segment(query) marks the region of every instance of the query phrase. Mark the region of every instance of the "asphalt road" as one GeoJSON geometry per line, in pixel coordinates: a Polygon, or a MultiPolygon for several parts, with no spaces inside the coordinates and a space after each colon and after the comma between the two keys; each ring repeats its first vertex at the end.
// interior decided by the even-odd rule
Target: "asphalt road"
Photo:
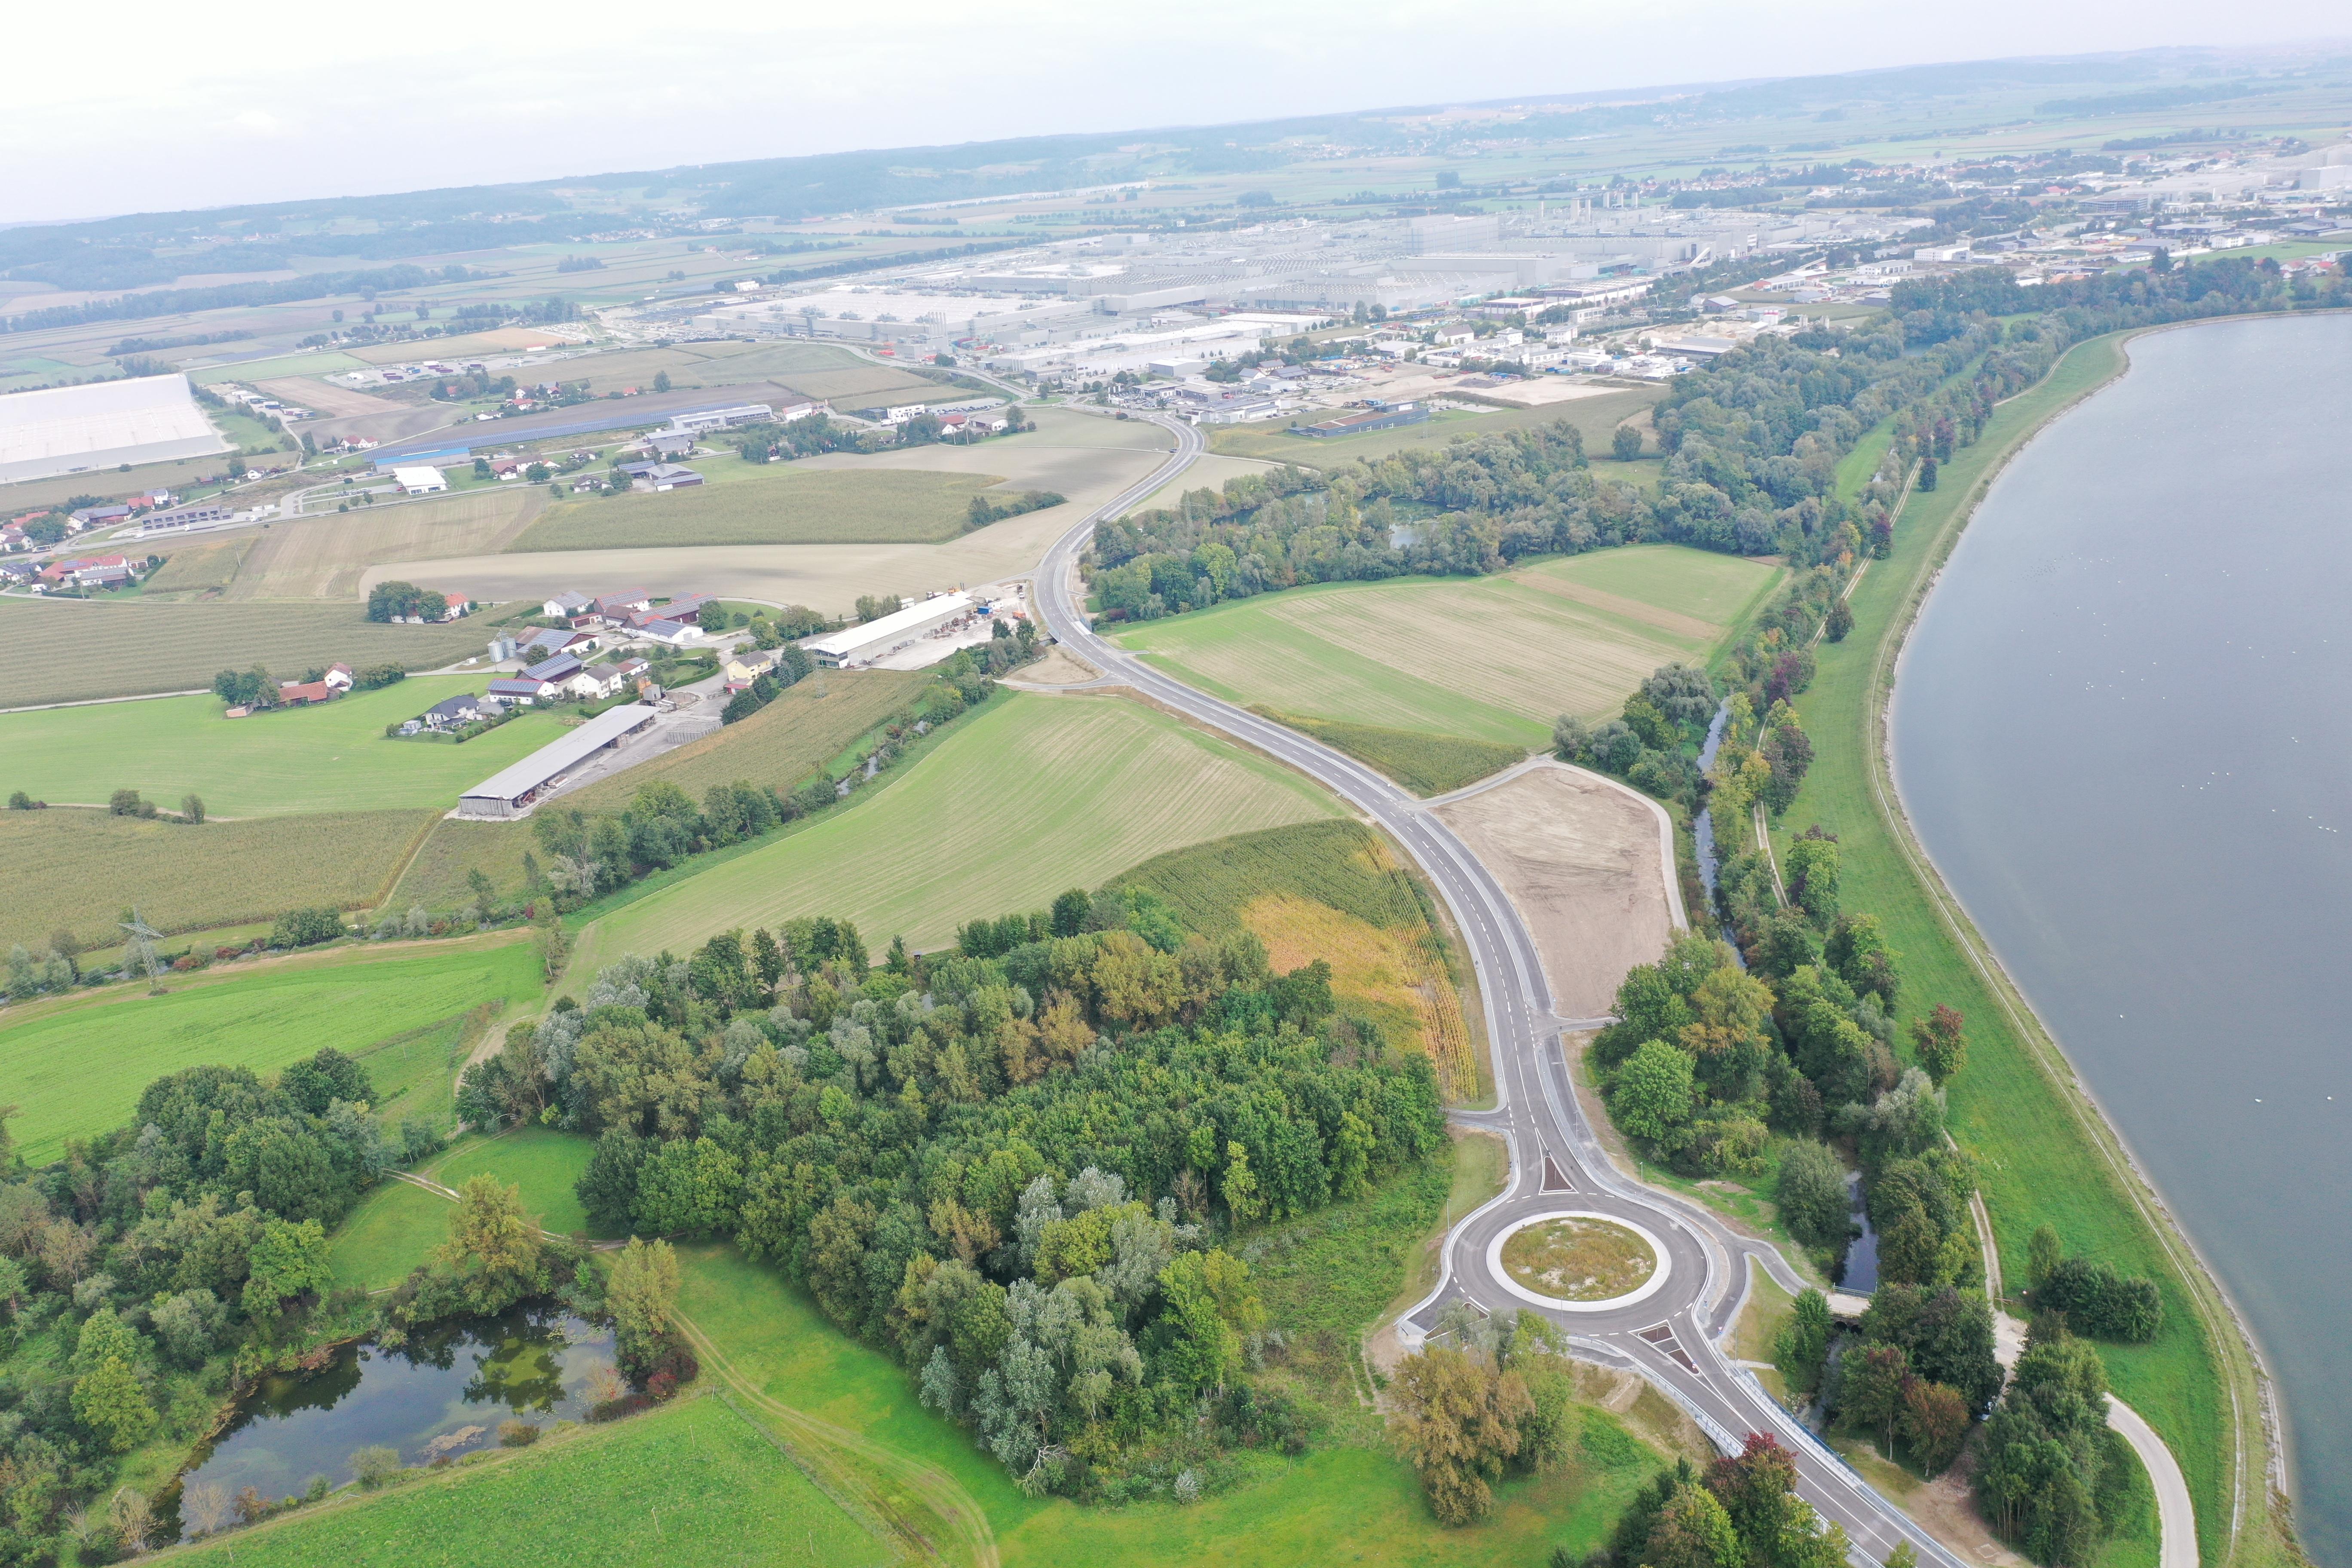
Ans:
{"type": "Polygon", "coordinates": [[[1036,605],[1049,631],[1109,676],[1315,778],[1386,830],[1411,854],[1445,900],[1470,952],[1483,997],[1496,1079],[1497,1109],[1455,1114],[1455,1121],[1498,1132],[1510,1147],[1511,1178],[1506,1193],[1460,1221],[1445,1240],[1440,1285],[1400,1326],[1408,1343],[1431,1330],[1447,1302],[1463,1298],[1484,1310],[1539,1310],[1570,1335],[1579,1354],[1635,1371],[1678,1403],[1722,1450],[1736,1451],[1747,1433],[1769,1433],[1796,1457],[1801,1496],[1848,1533],[1855,1563],[1881,1563],[1904,1541],[1927,1563],[1960,1568],[1962,1562],[1871,1489],[1780,1407],[1718,1344],[1746,1299],[1751,1257],[1791,1291],[1802,1284],[1774,1247],[1735,1234],[1699,1206],[1626,1179],[1611,1165],[1575,1098],[1562,1055],[1562,1029],[1598,1022],[1557,1017],[1532,935],[1488,869],[1423,803],[1349,757],[1180,682],[1093,634],[1083,614],[1075,565],[1099,518],[1119,515],[1176,477],[1206,449],[1199,429],[1171,418],[1157,419],[1179,442],[1165,465],[1071,530],[1048,551],[1036,574],[1036,605]],[[1490,1267],[1489,1248],[1515,1223],[1564,1210],[1599,1214],[1634,1224],[1662,1243],[1665,1269],[1656,1289],[1633,1304],[1576,1311],[1530,1307],[1490,1267]]]}

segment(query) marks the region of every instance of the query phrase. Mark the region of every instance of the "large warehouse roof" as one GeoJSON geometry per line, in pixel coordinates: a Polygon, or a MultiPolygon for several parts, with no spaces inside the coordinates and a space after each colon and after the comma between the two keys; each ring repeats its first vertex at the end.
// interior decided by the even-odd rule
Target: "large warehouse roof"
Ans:
{"type": "Polygon", "coordinates": [[[0,483],[225,452],[232,449],[194,403],[185,376],[175,374],[103,382],[0,395],[0,483]]]}
{"type": "Polygon", "coordinates": [[[460,808],[494,806],[494,814],[503,814],[503,807],[519,800],[591,755],[593,752],[654,719],[656,710],[639,702],[609,709],[467,791],[460,798],[460,808]]]}
{"type": "Polygon", "coordinates": [[[845,657],[876,645],[887,645],[900,638],[920,635],[972,608],[974,601],[968,595],[959,592],[933,596],[844,631],[804,639],[802,646],[815,654],[845,657]]]}

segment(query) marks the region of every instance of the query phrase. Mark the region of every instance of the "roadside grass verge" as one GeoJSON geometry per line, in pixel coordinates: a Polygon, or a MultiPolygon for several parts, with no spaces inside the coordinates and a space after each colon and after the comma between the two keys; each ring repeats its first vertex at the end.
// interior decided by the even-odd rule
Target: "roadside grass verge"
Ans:
{"type": "Polygon", "coordinates": [[[194,827],[93,810],[53,808],[45,812],[0,813],[0,860],[7,865],[9,895],[0,909],[0,949],[17,942],[38,952],[60,929],[71,931],[89,951],[119,947],[121,910],[133,902],[148,922],[165,933],[221,932],[223,928],[271,921],[289,908],[331,905],[346,910],[373,907],[436,815],[429,811],[389,810],[211,821],[194,827]]]}
{"type": "Polygon", "coordinates": [[[586,925],[574,957],[574,973],[584,976],[625,952],[687,952],[720,930],[774,925],[792,917],[827,913],[854,920],[877,951],[897,934],[920,948],[944,946],[959,923],[982,912],[1041,906],[1071,886],[1092,887],[1155,853],[1255,827],[1339,815],[1337,804],[1317,787],[1255,754],[1142,704],[1124,700],[1006,692],[952,727],[919,764],[906,762],[848,801],[758,846],[608,911],[586,925]]]}
{"type": "Polygon", "coordinates": [[[1525,759],[1526,748],[1371,725],[1316,719],[1261,707],[1253,710],[1358,759],[1423,797],[1450,793],[1525,759]]]}
{"type": "Polygon", "coordinates": [[[474,1568],[485,1563],[573,1568],[635,1568],[651,1562],[760,1568],[784,1562],[850,1568],[892,1563],[900,1554],[803,1473],[791,1454],[720,1397],[702,1396],[604,1426],[572,1428],[520,1451],[485,1450],[439,1472],[411,1470],[381,1494],[350,1491],[336,1500],[178,1550],[173,1561],[268,1568],[334,1563],[345,1568],[474,1568]]]}
{"type": "Polygon", "coordinates": [[[1856,629],[1843,642],[1819,647],[1819,677],[1797,705],[1816,746],[1816,762],[1776,834],[1781,842],[1816,822],[1840,837],[1843,907],[1875,913],[1904,964],[1903,1023],[1941,1002],[1968,1018],[1969,1064],[1949,1088],[1951,1132],[1974,1158],[2008,1281],[2023,1280],[2027,1240],[2036,1226],[2051,1224],[2069,1247],[2157,1280],[2166,1300],[2164,1330],[2151,1345],[2100,1344],[2116,1392],[2159,1430],[2180,1460],[2194,1499],[2201,1552],[2210,1563],[2232,1559],[2231,1521],[2242,1498],[2252,1531],[2233,1544],[2267,1562],[2272,1554],[2253,1369],[2243,1342],[2217,1293],[2131,1169],[2119,1143],[1908,832],[1883,759],[1885,708],[1901,641],[1937,571],[1998,468],[2047,421],[2123,370],[2121,339],[2111,335],[2076,346],[2043,384],[2000,406],[1978,444],[1957,454],[1937,490],[1913,493],[1897,523],[1893,558],[1874,564],[1851,597],[1856,629]]]}
{"type": "Polygon", "coordinates": [[[398,660],[412,669],[432,669],[485,650],[484,621],[477,615],[454,623],[419,626],[371,624],[360,604],[251,604],[43,599],[0,596],[0,647],[7,649],[6,674],[0,677],[0,708],[206,689],[222,668],[247,669],[257,663],[288,679],[341,660],[356,668],[398,660]]]}
{"type": "MultiPolygon", "coordinates": [[[[236,817],[450,807],[460,792],[558,737],[564,726],[553,712],[527,712],[460,745],[387,738],[383,730],[456,693],[485,690],[487,676],[411,679],[319,706],[225,719],[223,700],[208,694],[0,715],[0,746],[5,786],[53,802],[103,805],[117,788],[135,788],[164,809],[176,809],[186,793],[198,794],[211,815],[236,817]]],[[[280,673],[290,679],[305,672],[297,668],[280,673]]]]}
{"type": "Polygon", "coordinates": [[[900,468],[820,468],[799,463],[749,464],[730,450],[690,459],[706,484],[661,493],[628,494],[557,502],[508,547],[518,552],[658,546],[945,542],[965,531],[971,497],[1003,482],[999,476],[900,468]]]}
{"type": "Polygon", "coordinates": [[[540,958],[523,933],[512,933],[450,944],[398,944],[386,949],[344,948],[310,958],[272,961],[239,972],[173,978],[162,997],[125,984],[100,994],[14,1008],[0,1030],[0,1100],[24,1107],[12,1130],[26,1160],[37,1165],[58,1157],[68,1137],[88,1137],[118,1126],[131,1115],[141,1093],[153,1079],[192,1066],[227,1063],[267,1073],[328,1046],[360,1058],[382,1043],[462,1016],[478,1007],[534,1000],[541,990],[540,958]]]}

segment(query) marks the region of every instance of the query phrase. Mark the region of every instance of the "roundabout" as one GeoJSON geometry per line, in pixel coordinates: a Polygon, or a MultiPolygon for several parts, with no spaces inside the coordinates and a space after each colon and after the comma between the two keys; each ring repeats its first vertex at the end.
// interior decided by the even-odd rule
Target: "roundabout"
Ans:
{"type": "Polygon", "coordinates": [[[1667,1247],[1647,1228],[1624,1218],[1587,1210],[1558,1210],[1520,1218],[1496,1233],[1487,1247],[1488,1276],[1510,1293],[1536,1306],[1568,1312],[1610,1311],[1635,1305],[1659,1291],[1673,1272],[1667,1247]]]}

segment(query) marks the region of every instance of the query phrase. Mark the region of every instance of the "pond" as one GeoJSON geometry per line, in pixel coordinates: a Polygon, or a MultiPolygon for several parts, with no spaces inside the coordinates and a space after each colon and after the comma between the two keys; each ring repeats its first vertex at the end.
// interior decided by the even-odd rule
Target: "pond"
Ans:
{"type": "Polygon", "coordinates": [[[317,1475],[337,1487],[353,1479],[352,1456],[362,1447],[389,1447],[410,1467],[496,1445],[500,1423],[520,1418],[544,1426],[562,1419],[582,1420],[596,1402],[617,1394],[612,1331],[555,1310],[519,1308],[497,1318],[460,1321],[417,1333],[397,1349],[373,1342],[344,1346],[317,1373],[270,1375],[246,1396],[230,1424],[195,1456],[182,1479],[185,1489],[217,1486],[230,1499],[248,1486],[271,1500],[302,1492],[317,1475]]]}

